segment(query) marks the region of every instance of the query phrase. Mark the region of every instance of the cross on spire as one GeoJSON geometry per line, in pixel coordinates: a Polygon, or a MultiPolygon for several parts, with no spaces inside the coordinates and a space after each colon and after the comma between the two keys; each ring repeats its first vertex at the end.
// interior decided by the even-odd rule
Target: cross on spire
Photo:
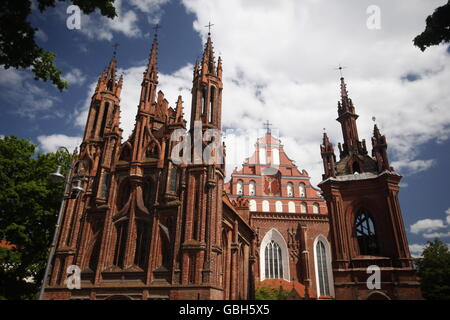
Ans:
{"type": "Polygon", "coordinates": [[[207,27],[208,27],[208,36],[210,36],[211,35],[210,30],[211,32],[211,27],[215,25],[210,23],[212,22],[209,22],[208,25],[204,26],[207,27]]]}
{"type": "Polygon", "coordinates": [[[158,24],[157,24],[153,27],[154,33],[154,38],[156,39],[158,34],[158,30],[162,27],[158,24]]]}
{"type": "Polygon", "coordinates": [[[115,58],[117,51],[117,47],[119,47],[119,45],[120,44],[116,43],[111,46],[114,48],[113,55],[115,58]]]}
{"type": "Polygon", "coordinates": [[[264,123],[263,124],[264,128],[266,129],[266,133],[269,133],[267,134],[271,133],[271,131],[270,126],[272,125],[268,120],[264,123]]]}
{"type": "Polygon", "coordinates": [[[338,68],[335,68],[335,70],[339,70],[341,78],[343,78],[343,75],[342,70],[348,67],[343,66],[345,67],[342,67],[340,63],[338,68]]]}

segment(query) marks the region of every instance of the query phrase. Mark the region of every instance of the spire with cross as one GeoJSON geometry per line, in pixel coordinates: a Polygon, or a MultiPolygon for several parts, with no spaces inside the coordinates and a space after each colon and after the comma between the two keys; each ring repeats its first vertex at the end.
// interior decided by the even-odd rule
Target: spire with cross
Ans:
{"type": "Polygon", "coordinates": [[[119,43],[116,43],[112,45],[113,49],[114,49],[113,52],[113,56],[115,57],[117,53],[117,48],[119,47],[119,43]]]}
{"type": "Polygon", "coordinates": [[[156,41],[158,34],[158,30],[162,27],[158,24],[157,24],[153,27],[154,33],[154,38],[156,41]]]}
{"type": "Polygon", "coordinates": [[[208,36],[212,35],[211,34],[211,27],[215,25],[210,23],[212,22],[209,22],[208,25],[204,26],[208,28],[208,36]]]}
{"type": "Polygon", "coordinates": [[[263,125],[266,130],[266,133],[269,134],[271,133],[270,125],[271,127],[272,125],[269,121],[268,119],[263,125]]]}
{"type": "Polygon", "coordinates": [[[343,74],[342,70],[346,68],[348,68],[344,66],[344,67],[339,64],[338,68],[335,68],[335,70],[339,70],[340,76],[342,78],[343,78],[343,74]]]}

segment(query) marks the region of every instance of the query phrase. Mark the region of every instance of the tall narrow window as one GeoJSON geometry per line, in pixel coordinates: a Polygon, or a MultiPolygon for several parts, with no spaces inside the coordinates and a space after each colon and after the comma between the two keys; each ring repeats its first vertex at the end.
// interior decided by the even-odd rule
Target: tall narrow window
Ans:
{"type": "Polygon", "coordinates": [[[249,203],[249,210],[252,211],[257,211],[257,205],[255,200],[250,200],[249,203]]]}
{"type": "Polygon", "coordinates": [[[116,225],[116,240],[113,264],[120,267],[124,267],[124,259],[126,246],[127,236],[128,221],[123,221],[125,222],[121,222],[116,225]]]}
{"type": "Polygon", "coordinates": [[[319,240],[316,245],[315,251],[316,249],[317,268],[319,287],[319,296],[330,296],[329,279],[328,277],[327,262],[326,248],[323,242],[319,240]]]}
{"type": "Polygon", "coordinates": [[[313,213],[317,214],[320,213],[320,207],[318,203],[314,203],[312,209],[313,207],[313,213]]]}
{"type": "Polygon", "coordinates": [[[269,206],[269,202],[267,200],[263,200],[262,205],[262,211],[267,212],[270,210],[269,206]]]}
{"type": "Polygon", "coordinates": [[[236,190],[238,195],[243,195],[243,182],[242,180],[238,180],[236,186],[236,190]]]}
{"type": "Polygon", "coordinates": [[[103,116],[100,129],[100,137],[103,137],[105,127],[107,123],[107,119],[109,114],[109,103],[105,101],[104,106],[103,116]]]}
{"type": "Polygon", "coordinates": [[[303,213],[307,213],[307,207],[306,203],[301,203],[300,206],[300,212],[303,213]]]}
{"type": "Polygon", "coordinates": [[[289,201],[288,204],[288,209],[289,213],[295,213],[295,203],[293,201],[289,201]]]}
{"type": "Polygon", "coordinates": [[[144,269],[146,264],[149,242],[149,224],[145,222],[136,222],[136,246],[134,260],[134,264],[144,269]]]}
{"type": "Polygon", "coordinates": [[[272,148],[272,159],[271,164],[276,166],[280,164],[280,162],[279,149],[277,148],[272,148]]]}
{"type": "Polygon", "coordinates": [[[177,168],[178,167],[174,166],[170,169],[170,177],[169,188],[169,192],[174,193],[176,192],[177,182],[177,168]]]}
{"type": "Polygon", "coordinates": [[[275,206],[276,204],[276,212],[282,212],[283,210],[283,206],[281,201],[276,201],[275,206]]]}
{"type": "Polygon", "coordinates": [[[283,265],[281,249],[279,245],[273,240],[266,245],[265,250],[265,277],[270,278],[283,279],[283,265]]]}
{"type": "Polygon", "coordinates": [[[101,193],[101,197],[106,198],[108,197],[108,192],[110,180],[110,176],[109,172],[105,172],[103,176],[102,182],[101,193]]]}
{"type": "Polygon", "coordinates": [[[260,147],[259,150],[259,160],[260,164],[266,164],[267,160],[266,162],[266,149],[262,147],[260,147]]]}
{"type": "Polygon", "coordinates": [[[360,211],[355,220],[355,225],[356,235],[359,247],[360,253],[362,255],[371,255],[378,254],[377,240],[376,238],[374,224],[372,219],[370,215],[364,211],[360,211]]]}
{"type": "Polygon", "coordinates": [[[293,184],[290,182],[288,182],[287,187],[287,196],[289,197],[293,197],[294,195],[293,188],[293,184]]]}
{"type": "Polygon", "coordinates": [[[306,195],[306,188],[304,183],[300,183],[299,188],[300,197],[305,197],[306,195]]]}
{"type": "Polygon", "coordinates": [[[211,86],[210,91],[210,101],[209,118],[209,123],[212,123],[213,121],[214,104],[215,96],[215,87],[213,86],[211,86]]]}
{"type": "Polygon", "coordinates": [[[254,196],[256,193],[256,185],[255,181],[251,180],[253,181],[250,181],[249,186],[249,194],[250,196],[254,196]]]}

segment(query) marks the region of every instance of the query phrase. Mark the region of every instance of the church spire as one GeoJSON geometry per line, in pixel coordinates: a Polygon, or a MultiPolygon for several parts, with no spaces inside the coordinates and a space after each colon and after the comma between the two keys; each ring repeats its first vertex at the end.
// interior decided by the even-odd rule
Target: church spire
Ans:
{"type": "MultiPolygon", "coordinates": [[[[208,37],[204,49],[203,55],[200,64],[198,61],[195,63],[193,75],[192,99],[191,119],[190,124],[192,129],[196,121],[201,121],[205,130],[208,128],[215,128],[220,130],[221,126],[221,118],[222,90],[223,86],[222,81],[222,60],[220,57],[217,63],[217,69],[215,61],[212,41],[210,32],[208,32],[208,37]]],[[[210,24],[206,27],[210,28],[213,24],[210,24]]]]}
{"type": "Polygon", "coordinates": [[[390,167],[387,152],[387,144],[385,136],[381,134],[377,124],[375,124],[373,133],[372,142],[373,149],[372,150],[372,157],[374,157],[377,163],[377,168],[379,172],[386,170],[393,171],[393,167],[390,167]]]}
{"type": "Polygon", "coordinates": [[[208,74],[215,75],[216,75],[216,71],[214,55],[213,47],[211,38],[210,33],[208,33],[208,37],[203,54],[202,61],[202,67],[201,74],[204,75],[208,74]]]}
{"type": "Polygon", "coordinates": [[[147,67],[144,73],[143,80],[141,86],[141,94],[140,99],[139,110],[150,112],[151,106],[156,103],[156,88],[158,83],[157,64],[158,43],[156,35],[153,41],[147,67]]]}
{"type": "Polygon", "coordinates": [[[338,116],[337,121],[341,123],[342,130],[344,142],[343,144],[343,148],[344,149],[340,148],[340,156],[343,157],[350,153],[367,154],[367,151],[365,147],[365,141],[359,141],[358,132],[356,124],[356,121],[359,116],[355,112],[355,108],[347,90],[347,86],[343,77],[340,77],[340,91],[341,99],[338,103],[338,116]]]}

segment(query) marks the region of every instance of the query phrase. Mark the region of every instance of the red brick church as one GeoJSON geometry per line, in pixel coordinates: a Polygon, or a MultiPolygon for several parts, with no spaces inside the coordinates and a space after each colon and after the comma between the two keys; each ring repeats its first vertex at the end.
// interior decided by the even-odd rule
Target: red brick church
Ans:
{"type": "MultiPolygon", "coordinates": [[[[345,142],[340,147],[340,161],[336,161],[333,147],[325,134],[321,150],[325,173],[319,189],[312,186],[307,172],[299,169],[284,151],[281,141],[272,135],[269,128],[264,136],[257,140],[255,153],[245,161],[241,170],[234,170],[229,182],[225,183],[225,161],[207,161],[179,162],[174,155],[196,159],[196,152],[205,153],[210,146],[205,142],[195,146],[195,135],[209,136],[211,143],[222,146],[221,136],[210,137],[211,130],[221,131],[223,83],[221,58],[215,61],[212,43],[209,35],[201,61],[196,62],[193,72],[191,115],[188,129],[181,95],[173,108],[158,89],[157,38],[153,41],[148,65],[143,77],[134,130],[127,140],[123,140],[120,125],[120,95],[123,79],[117,79],[115,56],[100,77],[91,102],[83,141],[73,163],[72,183],[80,186],[86,191],[76,198],[67,195],[55,254],[49,278],[45,286],[45,299],[254,299],[256,287],[262,283],[275,280],[284,281],[296,289],[298,299],[406,299],[421,298],[409,251],[397,195],[400,176],[389,166],[386,140],[375,126],[372,156],[368,155],[365,142],[358,139],[355,110],[341,78],[341,100],[338,111],[345,142]],[[367,289],[368,265],[378,265],[381,269],[381,289],[367,289]],[[68,268],[74,265],[81,270],[80,289],[67,289],[68,268]],[[194,147],[178,153],[176,147],[189,141],[194,147]],[[179,130],[189,132],[176,141],[172,138],[179,130]],[[195,124],[201,123],[201,132],[197,134],[195,124]]],[[[226,161],[224,144],[221,157],[226,161]]],[[[220,151],[212,151],[214,160],[220,151]]]]}

